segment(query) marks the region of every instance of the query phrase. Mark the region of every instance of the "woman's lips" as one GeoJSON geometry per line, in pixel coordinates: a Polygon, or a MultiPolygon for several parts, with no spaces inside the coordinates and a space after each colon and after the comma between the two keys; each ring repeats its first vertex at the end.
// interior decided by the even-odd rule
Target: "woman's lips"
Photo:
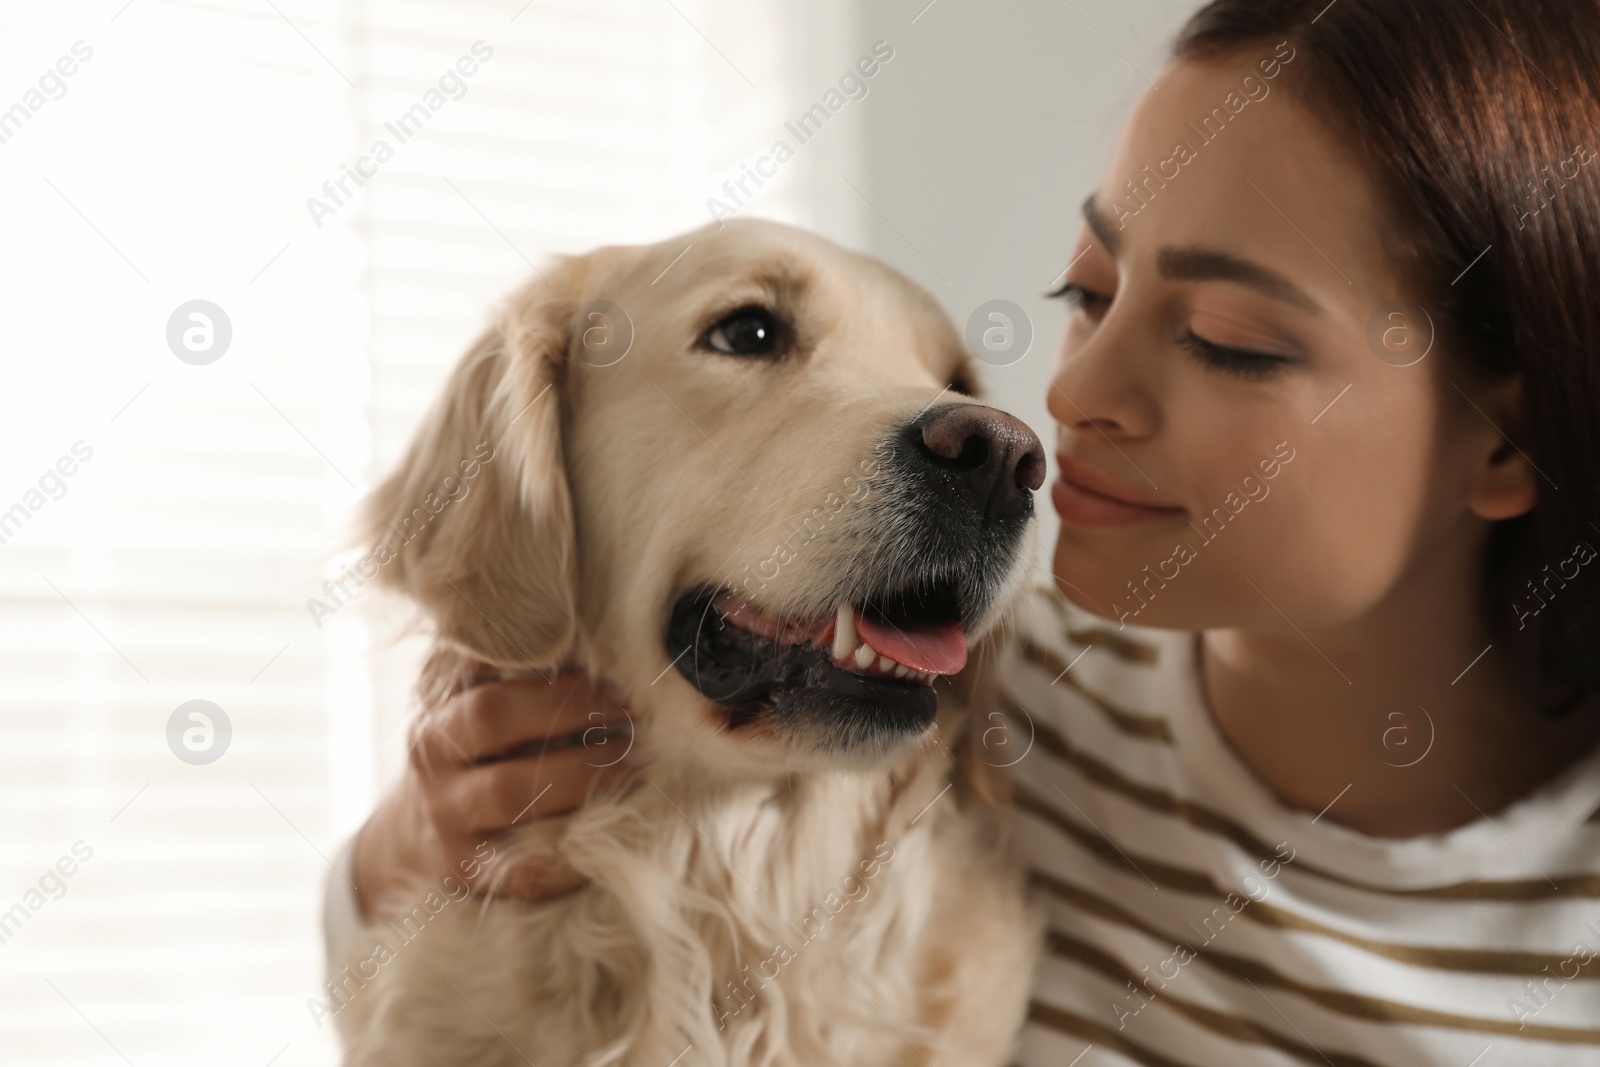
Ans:
{"type": "Polygon", "coordinates": [[[1155,503],[1137,492],[1063,455],[1058,455],[1060,475],[1051,488],[1052,502],[1064,521],[1081,526],[1099,526],[1122,525],[1170,519],[1186,515],[1186,508],[1155,503]]]}

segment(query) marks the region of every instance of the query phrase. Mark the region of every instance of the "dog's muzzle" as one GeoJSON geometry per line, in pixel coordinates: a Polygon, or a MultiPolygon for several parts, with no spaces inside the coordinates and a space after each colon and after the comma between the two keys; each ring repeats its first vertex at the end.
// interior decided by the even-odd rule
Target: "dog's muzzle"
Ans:
{"type": "Polygon", "coordinates": [[[803,549],[816,552],[805,585],[817,586],[819,569],[831,575],[833,588],[819,602],[778,610],[761,606],[784,599],[760,589],[704,583],[682,592],[669,611],[664,644],[677,670],[707,698],[725,709],[730,730],[760,721],[810,735],[818,746],[838,750],[885,744],[927,731],[936,716],[935,678],[961,670],[969,642],[1002,592],[1016,587],[1034,514],[1032,494],[1045,479],[1045,451],[1036,436],[1019,419],[984,405],[961,403],[932,408],[897,426],[880,440],[874,452],[881,459],[864,498],[823,542],[803,549]]]}

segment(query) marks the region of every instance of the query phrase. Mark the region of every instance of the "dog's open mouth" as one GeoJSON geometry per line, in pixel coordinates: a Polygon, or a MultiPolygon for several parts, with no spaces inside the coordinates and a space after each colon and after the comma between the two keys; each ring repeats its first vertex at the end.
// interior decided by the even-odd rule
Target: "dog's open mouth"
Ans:
{"type": "Polygon", "coordinates": [[[957,673],[966,661],[965,633],[958,617],[942,618],[926,604],[918,602],[917,617],[903,608],[860,607],[842,602],[831,619],[819,626],[786,624],[768,616],[733,593],[722,593],[711,604],[725,622],[779,644],[807,644],[828,649],[837,668],[866,675],[887,675],[929,684],[933,676],[957,673]]]}
{"type": "Polygon", "coordinates": [[[937,581],[862,596],[857,603],[841,602],[827,618],[787,619],[769,614],[730,590],[703,586],[679,597],[669,619],[665,644],[679,671],[709,699],[728,708],[730,726],[750,722],[762,712],[830,718],[849,734],[900,735],[928,728],[938,707],[932,680],[961,671],[968,654],[958,587],[953,582],[937,581]]]}

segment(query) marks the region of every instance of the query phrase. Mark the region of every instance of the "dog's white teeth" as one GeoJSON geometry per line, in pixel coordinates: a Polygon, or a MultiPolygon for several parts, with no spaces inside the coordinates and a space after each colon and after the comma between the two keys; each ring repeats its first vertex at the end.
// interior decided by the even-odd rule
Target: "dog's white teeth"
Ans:
{"type": "Polygon", "coordinates": [[[837,606],[834,632],[830,650],[833,660],[841,666],[852,666],[859,671],[871,671],[895,677],[925,680],[927,675],[918,672],[877,651],[860,638],[855,625],[853,608],[846,602],[837,606]]]}
{"type": "Polygon", "coordinates": [[[843,662],[851,656],[858,642],[854,625],[853,610],[848,603],[841,603],[836,610],[836,626],[831,648],[832,655],[835,660],[843,662]]]}

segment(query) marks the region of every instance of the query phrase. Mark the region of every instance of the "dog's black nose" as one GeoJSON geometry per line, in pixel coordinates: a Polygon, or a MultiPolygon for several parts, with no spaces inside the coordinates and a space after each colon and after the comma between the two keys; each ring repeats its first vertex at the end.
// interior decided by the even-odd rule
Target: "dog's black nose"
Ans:
{"type": "Polygon", "coordinates": [[[1042,486],[1046,467],[1043,446],[1029,426],[999,409],[973,404],[947,404],[927,411],[906,426],[904,441],[913,461],[939,489],[975,510],[987,522],[999,522],[1032,514],[1032,491],[1042,486]]]}

